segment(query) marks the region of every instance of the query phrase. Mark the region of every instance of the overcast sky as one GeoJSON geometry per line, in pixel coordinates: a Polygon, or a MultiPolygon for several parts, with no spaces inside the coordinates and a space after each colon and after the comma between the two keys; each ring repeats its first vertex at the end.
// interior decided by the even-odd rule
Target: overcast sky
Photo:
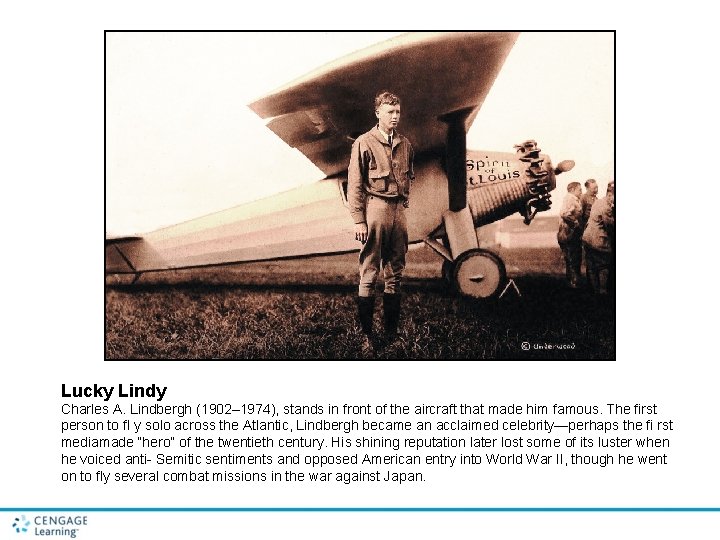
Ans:
{"type": "MultiPolygon", "coordinates": [[[[107,185],[107,232],[108,236],[146,232],[320,179],[324,176],[302,154],[284,145],[246,105],[254,100],[336,58],[392,37],[394,33],[304,33],[282,34],[260,33],[113,33],[107,35],[107,185]]],[[[577,168],[562,177],[554,200],[560,201],[568,181],[598,178],[602,193],[613,172],[614,90],[613,33],[522,33],[518,39],[468,135],[468,148],[512,152],[514,144],[533,137],[556,164],[563,159],[575,159],[577,168]]]]}

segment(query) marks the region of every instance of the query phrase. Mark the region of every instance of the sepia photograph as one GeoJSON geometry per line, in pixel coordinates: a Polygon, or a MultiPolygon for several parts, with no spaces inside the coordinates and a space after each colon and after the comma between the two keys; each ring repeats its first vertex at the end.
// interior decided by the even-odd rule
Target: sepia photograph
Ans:
{"type": "Polygon", "coordinates": [[[615,32],[315,32],[105,31],[105,360],[458,360],[616,360],[615,251],[615,32]]]}

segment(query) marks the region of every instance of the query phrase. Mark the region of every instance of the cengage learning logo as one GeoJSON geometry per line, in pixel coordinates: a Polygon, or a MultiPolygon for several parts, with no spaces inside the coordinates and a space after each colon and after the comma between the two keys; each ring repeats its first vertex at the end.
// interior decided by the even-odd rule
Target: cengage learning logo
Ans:
{"type": "Polygon", "coordinates": [[[26,515],[23,515],[19,518],[15,518],[12,525],[16,533],[20,533],[21,532],[26,533],[30,525],[30,521],[26,519],[26,515]]]}

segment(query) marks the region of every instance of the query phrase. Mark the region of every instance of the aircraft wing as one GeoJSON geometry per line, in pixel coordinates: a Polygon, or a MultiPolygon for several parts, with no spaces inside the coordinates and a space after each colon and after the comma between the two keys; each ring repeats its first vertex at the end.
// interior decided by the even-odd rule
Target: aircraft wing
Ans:
{"type": "Polygon", "coordinates": [[[105,240],[105,246],[109,245],[130,242],[134,241],[138,241],[142,239],[142,237],[138,235],[131,235],[129,236],[107,236],[105,240]]]}
{"type": "Polygon", "coordinates": [[[333,62],[251,104],[250,108],[260,116],[269,120],[268,127],[289,145],[299,150],[329,177],[347,169],[352,143],[355,138],[372,127],[374,98],[378,91],[387,90],[398,95],[402,101],[402,119],[399,131],[411,140],[416,153],[441,149],[445,146],[446,127],[437,117],[459,109],[475,108],[466,121],[466,131],[472,123],[518,35],[510,32],[473,32],[467,33],[417,33],[400,36],[333,62]]]}

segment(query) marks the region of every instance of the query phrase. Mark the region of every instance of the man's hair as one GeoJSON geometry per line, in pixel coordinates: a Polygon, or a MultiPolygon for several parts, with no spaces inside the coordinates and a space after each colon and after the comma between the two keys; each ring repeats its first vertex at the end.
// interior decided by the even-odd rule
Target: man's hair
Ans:
{"type": "Polygon", "coordinates": [[[400,99],[395,95],[387,91],[381,91],[375,98],[375,110],[378,110],[382,104],[396,105],[400,105],[400,99]]]}
{"type": "Polygon", "coordinates": [[[596,184],[596,180],[594,179],[588,179],[584,184],[585,188],[590,188],[588,187],[592,184],[596,184]]]}
{"type": "Polygon", "coordinates": [[[580,187],[580,183],[578,182],[570,182],[567,187],[567,191],[570,192],[575,189],[580,187]]]}

